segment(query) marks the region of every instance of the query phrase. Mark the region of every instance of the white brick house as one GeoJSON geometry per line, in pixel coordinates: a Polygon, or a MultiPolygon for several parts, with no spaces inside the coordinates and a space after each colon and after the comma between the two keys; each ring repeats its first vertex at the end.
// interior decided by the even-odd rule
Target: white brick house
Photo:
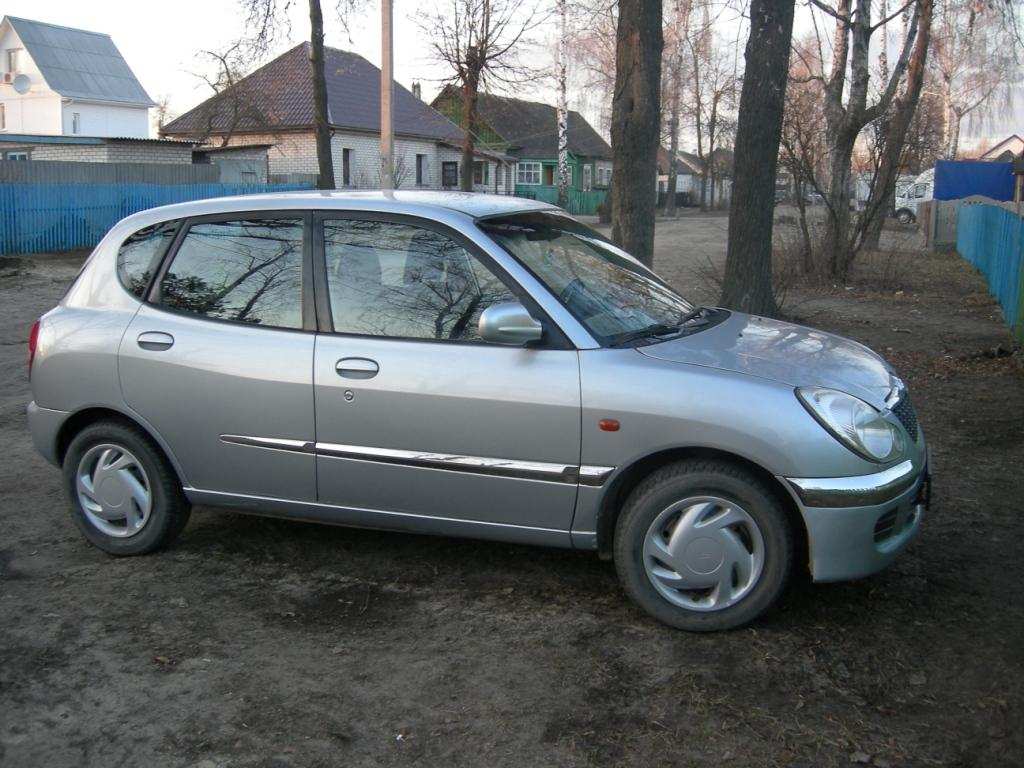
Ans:
{"type": "MultiPolygon", "coordinates": [[[[162,132],[167,137],[196,139],[229,146],[268,145],[268,169],[271,177],[289,174],[317,175],[318,171],[312,107],[312,81],[308,56],[308,43],[303,43],[265,65],[226,91],[215,96],[165,126],[162,132]]],[[[329,48],[325,52],[328,81],[328,114],[332,132],[332,161],[337,188],[380,188],[380,140],[379,136],[380,70],[356,54],[329,48]]],[[[395,187],[406,189],[458,188],[462,131],[453,123],[396,83],[394,87],[395,187]]],[[[480,151],[475,162],[476,190],[511,195],[514,189],[513,160],[494,153],[480,151]]]]}
{"type": "Polygon", "coordinates": [[[0,133],[146,138],[149,130],[148,111],[154,104],[125,61],[108,35],[7,16],[0,21],[0,133]]]}

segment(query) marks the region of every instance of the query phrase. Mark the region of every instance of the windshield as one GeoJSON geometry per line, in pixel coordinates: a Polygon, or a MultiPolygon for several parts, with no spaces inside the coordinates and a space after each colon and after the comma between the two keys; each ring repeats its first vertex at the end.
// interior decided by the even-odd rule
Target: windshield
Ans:
{"type": "Polygon", "coordinates": [[[607,345],[676,332],[697,314],[696,308],[640,264],[594,231],[566,215],[546,211],[521,213],[482,220],[478,223],[485,231],[537,277],[590,332],[602,344],[607,345]]]}

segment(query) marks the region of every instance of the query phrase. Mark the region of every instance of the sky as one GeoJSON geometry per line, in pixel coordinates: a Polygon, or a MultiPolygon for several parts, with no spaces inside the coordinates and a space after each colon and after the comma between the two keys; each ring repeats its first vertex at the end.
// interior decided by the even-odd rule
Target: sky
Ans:
{"type": "MultiPolygon", "coordinates": [[[[172,116],[183,113],[209,96],[210,88],[192,73],[213,73],[215,67],[198,53],[205,49],[223,49],[244,32],[243,19],[238,0],[176,0],[172,2],[112,0],[2,0],[0,13],[109,34],[152,98],[159,101],[167,96],[172,116]]],[[[445,71],[431,60],[429,42],[414,19],[417,9],[434,7],[439,1],[394,0],[394,53],[395,79],[407,88],[417,79],[422,83],[424,98],[429,101],[439,89],[445,71]]],[[[322,0],[327,45],[357,52],[378,66],[381,60],[379,2],[367,0],[368,10],[353,20],[347,33],[338,17],[334,0],[322,0]]],[[[1016,103],[988,124],[973,130],[964,124],[965,140],[980,132],[1001,138],[1012,132],[1024,133],[1024,103],[1016,103]]],[[[309,38],[308,4],[303,0],[292,0],[290,38],[279,41],[274,56],[309,38]]],[[[555,103],[551,81],[540,78],[517,89],[513,95],[555,103]]],[[[727,19],[715,27],[725,39],[736,39],[736,21],[727,19]]],[[[600,131],[592,105],[573,104],[571,95],[570,108],[581,109],[600,131]]],[[[550,45],[542,45],[535,57],[553,60],[550,45]]],[[[798,13],[797,34],[808,24],[798,13]]],[[[739,40],[738,56],[742,67],[742,47],[746,40],[739,40]]]]}

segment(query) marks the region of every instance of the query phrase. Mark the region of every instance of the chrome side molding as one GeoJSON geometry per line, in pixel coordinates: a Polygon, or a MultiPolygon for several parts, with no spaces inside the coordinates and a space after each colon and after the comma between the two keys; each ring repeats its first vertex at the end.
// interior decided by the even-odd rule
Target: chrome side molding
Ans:
{"type": "Polygon", "coordinates": [[[224,434],[220,436],[221,442],[251,447],[304,453],[322,456],[478,474],[600,487],[614,471],[614,467],[554,463],[395,449],[287,439],[224,434]]]}

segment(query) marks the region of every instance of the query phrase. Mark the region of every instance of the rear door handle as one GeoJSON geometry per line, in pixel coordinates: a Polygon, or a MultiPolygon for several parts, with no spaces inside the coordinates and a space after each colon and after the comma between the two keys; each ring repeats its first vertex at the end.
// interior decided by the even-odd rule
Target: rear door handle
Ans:
{"type": "Polygon", "coordinates": [[[173,336],[167,333],[161,332],[142,332],[137,338],[138,346],[143,349],[154,351],[159,351],[166,350],[173,346],[174,342],[173,336]]]}
{"type": "Polygon", "coordinates": [[[379,366],[377,362],[371,359],[355,357],[349,357],[338,360],[336,366],[336,371],[340,377],[354,379],[367,379],[375,377],[379,371],[379,366]]]}

